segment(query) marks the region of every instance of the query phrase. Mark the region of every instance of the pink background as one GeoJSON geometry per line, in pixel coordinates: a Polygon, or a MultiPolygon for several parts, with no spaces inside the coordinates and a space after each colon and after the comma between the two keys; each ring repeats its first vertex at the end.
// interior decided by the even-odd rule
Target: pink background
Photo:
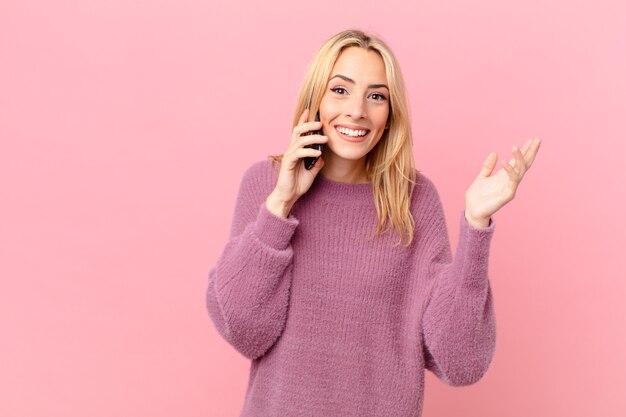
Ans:
{"type": "Polygon", "coordinates": [[[454,248],[458,239],[457,212],[463,208],[463,195],[490,151],[510,159],[512,145],[521,146],[527,138],[540,137],[544,142],[515,199],[494,216],[498,223],[489,263],[498,323],[497,351],[488,374],[476,386],[450,388],[428,372],[424,416],[624,416],[626,412],[625,252],[626,245],[625,196],[626,8],[623,1],[418,1],[397,1],[235,2],[185,0],[137,1],[7,1],[0,2],[0,222],[0,416],[43,416],[237,416],[242,405],[250,363],[219,337],[205,310],[204,299],[208,272],[226,244],[237,189],[244,170],[252,163],[286,149],[297,91],[310,58],[328,35],[353,26],[380,34],[396,52],[409,87],[417,165],[440,189],[454,248]]]}

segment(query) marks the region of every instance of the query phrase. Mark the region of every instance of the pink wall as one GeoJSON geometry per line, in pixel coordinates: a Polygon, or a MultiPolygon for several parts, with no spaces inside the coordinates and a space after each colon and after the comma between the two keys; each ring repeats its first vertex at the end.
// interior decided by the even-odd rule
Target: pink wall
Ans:
{"type": "Polygon", "coordinates": [[[626,230],[624,181],[626,77],[626,8],[622,1],[398,1],[234,2],[167,0],[147,2],[111,0],[71,1],[1,1],[0,6],[0,208],[1,212],[0,269],[0,415],[5,417],[74,416],[237,416],[247,384],[248,361],[223,341],[213,328],[203,305],[208,272],[226,243],[237,188],[243,171],[253,162],[286,149],[297,90],[309,60],[322,41],[339,30],[354,26],[380,34],[397,53],[407,80],[412,111],[417,166],[437,184],[444,203],[454,248],[458,240],[457,211],[462,208],[464,194],[490,150],[510,159],[512,146],[534,136],[544,140],[538,156],[512,202],[495,215],[499,225],[493,241],[490,267],[498,324],[497,351],[489,373],[475,386],[451,389],[428,373],[424,416],[515,417],[540,416],[623,416],[626,410],[625,270],[623,266],[626,230]]]}

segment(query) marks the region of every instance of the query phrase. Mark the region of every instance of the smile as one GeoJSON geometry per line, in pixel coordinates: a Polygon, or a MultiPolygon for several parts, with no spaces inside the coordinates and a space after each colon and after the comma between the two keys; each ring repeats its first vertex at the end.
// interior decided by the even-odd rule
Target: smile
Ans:
{"type": "Polygon", "coordinates": [[[343,139],[352,142],[362,142],[366,137],[370,130],[355,130],[347,128],[340,126],[336,126],[335,129],[343,139]]]}
{"type": "Polygon", "coordinates": [[[367,133],[367,130],[355,130],[347,128],[341,126],[337,126],[336,129],[337,130],[341,133],[354,137],[363,136],[367,133]]]}

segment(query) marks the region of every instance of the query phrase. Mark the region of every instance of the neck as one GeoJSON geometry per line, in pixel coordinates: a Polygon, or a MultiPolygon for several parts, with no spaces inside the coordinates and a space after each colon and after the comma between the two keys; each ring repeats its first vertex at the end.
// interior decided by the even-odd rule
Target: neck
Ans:
{"type": "Polygon", "coordinates": [[[369,183],[365,168],[365,157],[357,161],[351,161],[343,160],[339,161],[327,160],[325,159],[325,164],[319,174],[325,178],[337,182],[354,184],[365,183],[369,183]]]}

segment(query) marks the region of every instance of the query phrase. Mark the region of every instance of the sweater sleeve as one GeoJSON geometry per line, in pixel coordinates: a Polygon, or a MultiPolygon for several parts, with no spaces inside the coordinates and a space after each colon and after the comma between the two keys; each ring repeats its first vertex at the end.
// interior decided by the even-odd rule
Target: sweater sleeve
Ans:
{"type": "Polygon", "coordinates": [[[432,186],[432,223],[428,230],[427,243],[426,267],[433,281],[432,290],[424,312],[422,324],[424,351],[426,367],[445,383],[452,386],[470,385],[478,381],[488,370],[495,350],[496,328],[493,299],[488,276],[488,258],[490,243],[495,227],[495,221],[491,218],[488,226],[484,228],[474,228],[465,219],[464,210],[461,211],[459,241],[454,258],[452,259],[448,231],[438,191],[432,186]]]}
{"type": "Polygon", "coordinates": [[[248,168],[241,182],[236,202],[229,240],[216,263],[210,270],[206,301],[208,312],[219,334],[246,358],[255,359],[263,355],[280,337],[286,321],[290,289],[293,252],[290,242],[299,221],[290,214],[287,218],[276,216],[267,209],[265,201],[269,193],[262,179],[259,165],[248,168]]]}

